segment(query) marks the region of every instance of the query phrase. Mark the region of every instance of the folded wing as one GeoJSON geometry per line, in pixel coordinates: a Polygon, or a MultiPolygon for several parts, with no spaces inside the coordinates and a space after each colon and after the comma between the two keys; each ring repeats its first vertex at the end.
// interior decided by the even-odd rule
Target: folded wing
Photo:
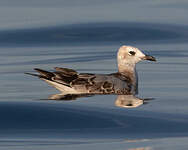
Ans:
{"type": "Polygon", "coordinates": [[[66,68],[62,68],[56,67],[55,70],[57,71],[53,72],[50,72],[37,68],[34,69],[39,73],[39,75],[33,74],[29,74],[31,75],[38,76],[39,78],[54,82],[56,84],[60,84],[71,88],[72,89],[73,89],[79,93],[83,93],[100,94],[130,94],[130,91],[131,87],[126,83],[128,80],[123,78],[117,74],[102,75],[98,74],[84,73],[79,73],[74,70],[66,68]]]}

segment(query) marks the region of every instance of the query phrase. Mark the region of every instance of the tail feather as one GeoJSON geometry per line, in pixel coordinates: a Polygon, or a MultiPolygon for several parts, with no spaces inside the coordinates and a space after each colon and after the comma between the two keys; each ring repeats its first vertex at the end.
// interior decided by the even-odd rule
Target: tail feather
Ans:
{"type": "Polygon", "coordinates": [[[36,74],[25,72],[27,73],[23,73],[26,74],[34,76],[41,78],[42,76],[38,74],[36,74]]]}
{"type": "Polygon", "coordinates": [[[69,79],[70,77],[64,76],[64,73],[62,76],[57,72],[49,72],[38,68],[34,68],[34,70],[35,70],[40,74],[28,73],[26,71],[25,75],[26,74],[38,77],[42,80],[43,80],[60,91],[62,92],[69,93],[77,93],[77,91],[73,88],[70,86],[70,82],[73,80],[71,76],[71,80],[69,79]]]}
{"type": "Polygon", "coordinates": [[[54,74],[50,72],[37,68],[34,68],[34,70],[36,70],[41,76],[42,77],[49,79],[50,79],[55,76],[54,75],[54,74]]]}

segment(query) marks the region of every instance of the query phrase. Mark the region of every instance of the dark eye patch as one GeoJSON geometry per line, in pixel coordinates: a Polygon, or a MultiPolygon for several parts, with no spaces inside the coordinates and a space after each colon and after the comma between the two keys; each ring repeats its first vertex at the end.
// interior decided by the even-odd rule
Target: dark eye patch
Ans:
{"type": "Polygon", "coordinates": [[[128,52],[132,55],[135,55],[137,53],[133,51],[128,52]]]}

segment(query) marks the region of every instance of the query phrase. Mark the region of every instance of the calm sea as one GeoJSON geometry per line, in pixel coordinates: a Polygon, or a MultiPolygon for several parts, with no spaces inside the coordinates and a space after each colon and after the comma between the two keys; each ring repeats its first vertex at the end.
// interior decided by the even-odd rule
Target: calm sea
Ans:
{"type": "Polygon", "coordinates": [[[56,1],[53,3],[49,1],[45,2],[41,0],[37,3],[33,2],[28,5],[23,0],[18,0],[18,3],[1,2],[0,47],[0,92],[0,149],[14,150],[39,149],[51,150],[52,149],[58,150],[62,149],[71,150],[75,149],[80,150],[86,149],[89,150],[102,149],[117,150],[139,148],[145,148],[145,150],[156,149],[186,149],[188,146],[188,78],[188,71],[187,67],[188,63],[188,28],[186,20],[181,14],[185,12],[188,5],[183,1],[176,4],[165,1],[169,3],[128,1],[126,3],[120,0],[115,3],[111,0],[106,7],[105,1],[93,3],[92,1],[83,3],[65,2],[56,1]],[[32,68],[41,68],[52,71],[54,67],[65,67],[75,69],[80,72],[101,73],[109,73],[117,71],[116,60],[116,53],[119,47],[124,44],[137,47],[146,53],[155,56],[158,62],[142,62],[137,65],[139,77],[139,92],[138,97],[154,99],[138,107],[134,108],[124,108],[116,106],[116,95],[101,95],[89,97],[82,97],[72,101],[54,100],[48,100],[48,96],[60,93],[39,79],[23,74],[26,72],[34,72],[32,68]],[[136,12],[128,7],[135,6],[136,12]],[[139,10],[143,10],[142,11],[139,18],[139,10]],[[127,16],[124,19],[120,14],[127,16]],[[178,13],[173,13],[175,9],[178,13]],[[111,7],[115,9],[110,11],[111,7]],[[92,12],[94,15],[92,19],[92,12]]]}

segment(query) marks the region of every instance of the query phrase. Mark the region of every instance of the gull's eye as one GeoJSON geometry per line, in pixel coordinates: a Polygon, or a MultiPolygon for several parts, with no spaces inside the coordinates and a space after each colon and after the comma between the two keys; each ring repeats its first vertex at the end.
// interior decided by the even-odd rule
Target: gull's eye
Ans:
{"type": "Polygon", "coordinates": [[[131,55],[135,55],[137,53],[133,51],[129,51],[130,56],[131,55]]]}

